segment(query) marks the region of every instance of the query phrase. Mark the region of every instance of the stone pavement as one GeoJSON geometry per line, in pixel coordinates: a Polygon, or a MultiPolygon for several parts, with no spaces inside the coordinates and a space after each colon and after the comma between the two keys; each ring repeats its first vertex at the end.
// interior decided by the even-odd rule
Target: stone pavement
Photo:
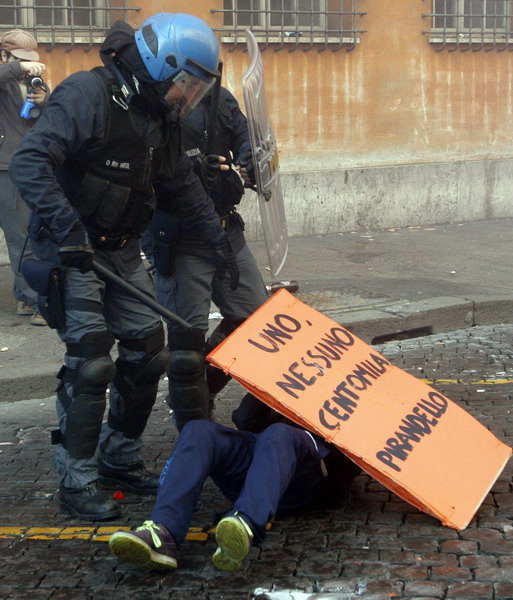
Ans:
{"type": "MultiPolygon", "coordinates": [[[[191,600],[326,600],[451,599],[513,600],[513,460],[507,465],[468,527],[460,532],[441,526],[437,520],[415,509],[364,473],[355,480],[349,497],[341,498],[338,505],[301,516],[275,520],[261,549],[253,548],[241,572],[234,574],[217,572],[209,562],[215,546],[211,530],[216,518],[229,506],[211,484],[207,485],[192,524],[195,529],[180,550],[178,572],[170,574],[149,573],[120,562],[109,553],[106,543],[110,530],[106,527],[138,526],[148,515],[152,500],[125,495],[122,519],[98,526],[58,514],[55,478],[50,466],[49,431],[56,426],[52,397],[0,403],[0,499],[3,517],[0,526],[0,600],[191,600]]],[[[421,378],[433,381],[436,388],[467,410],[507,444],[513,445],[513,325],[491,325],[474,327],[376,346],[392,363],[421,378]]],[[[144,436],[148,466],[161,470],[175,436],[163,399],[164,383],[144,436]]],[[[215,417],[226,424],[243,391],[233,382],[222,392],[215,417]]]]}
{"type": "MultiPolygon", "coordinates": [[[[290,239],[287,262],[278,278],[297,280],[300,287],[298,297],[342,324],[366,341],[373,343],[465,328],[472,326],[511,322],[513,311],[513,219],[402,228],[368,232],[362,231],[316,237],[290,239]]],[[[30,326],[27,319],[13,314],[14,306],[11,296],[11,268],[0,265],[0,351],[0,402],[50,395],[55,386],[55,375],[61,364],[63,348],[54,332],[47,329],[30,326]]],[[[250,243],[266,282],[270,282],[263,241],[250,243]]]]}

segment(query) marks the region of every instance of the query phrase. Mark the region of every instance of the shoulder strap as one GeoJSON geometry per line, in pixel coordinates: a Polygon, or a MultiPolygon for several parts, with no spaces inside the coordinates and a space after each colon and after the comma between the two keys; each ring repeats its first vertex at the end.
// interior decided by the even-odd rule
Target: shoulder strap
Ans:
{"type": "Polygon", "coordinates": [[[105,96],[107,109],[106,114],[106,122],[104,131],[105,131],[107,136],[110,130],[111,112],[111,107],[112,97],[114,93],[112,86],[116,82],[114,77],[110,70],[105,67],[94,67],[91,71],[99,80],[105,96]],[[112,94],[108,93],[112,90],[112,94]]]}

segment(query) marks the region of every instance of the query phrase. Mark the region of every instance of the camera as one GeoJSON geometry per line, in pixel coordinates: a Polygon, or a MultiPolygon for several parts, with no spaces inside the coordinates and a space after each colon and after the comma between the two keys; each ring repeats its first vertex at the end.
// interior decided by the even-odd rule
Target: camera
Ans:
{"type": "Polygon", "coordinates": [[[30,75],[26,77],[25,81],[27,88],[44,88],[44,82],[42,78],[38,76],[30,76],[30,75]]]}
{"type": "MultiPolygon", "coordinates": [[[[42,111],[32,102],[26,100],[24,103],[20,112],[20,116],[26,119],[39,117],[42,111]]],[[[25,79],[25,83],[27,88],[27,92],[40,88],[45,89],[44,81],[41,77],[37,76],[27,76],[25,79]]]]}

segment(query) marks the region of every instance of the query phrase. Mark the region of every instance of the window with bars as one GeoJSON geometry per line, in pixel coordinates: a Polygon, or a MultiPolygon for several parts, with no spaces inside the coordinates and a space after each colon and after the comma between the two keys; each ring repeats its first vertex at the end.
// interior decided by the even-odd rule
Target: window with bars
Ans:
{"type": "Polygon", "coordinates": [[[460,46],[465,49],[479,50],[482,46],[489,50],[498,49],[504,49],[509,45],[513,44],[512,19],[512,0],[430,0],[433,12],[422,16],[431,19],[432,27],[427,33],[430,37],[430,42],[443,44],[439,49],[441,50],[449,45],[453,51],[460,46]]]}
{"type": "Polygon", "coordinates": [[[85,43],[90,45],[102,42],[109,27],[117,20],[127,20],[129,11],[137,11],[141,8],[128,6],[128,0],[0,0],[0,32],[15,28],[21,28],[32,32],[35,36],[39,43],[49,43],[53,45],[57,43],[85,43]]]}
{"type": "Polygon", "coordinates": [[[222,41],[235,45],[246,43],[245,30],[250,29],[264,49],[271,43],[276,51],[286,46],[291,50],[301,46],[305,51],[315,45],[320,52],[329,46],[333,51],[343,47],[347,50],[354,49],[359,40],[359,35],[365,31],[359,27],[359,20],[365,13],[358,10],[358,0],[223,0],[223,9],[210,9],[214,13],[223,13],[223,28],[219,29],[222,41]]]}

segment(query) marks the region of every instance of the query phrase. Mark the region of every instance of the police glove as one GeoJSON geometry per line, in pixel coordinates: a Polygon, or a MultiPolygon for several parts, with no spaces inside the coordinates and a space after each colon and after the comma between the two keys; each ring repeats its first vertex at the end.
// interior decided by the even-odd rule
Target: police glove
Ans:
{"type": "Polygon", "coordinates": [[[225,236],[220,241],[213,245],[212,249],[214,261],[216,268],[216,274],[219,280],[223,281],[227,272],[230,280],[230,288],[233,290],[237,289],[239,282],[239,269],[237,263],[236,256],[232,249],[230,242],[225,236]]]}
{"type": "Polygon", "coordinates": [[[201,176],[205,185],[210,186],[216,181],[217,177],[222,169],[221,164],[226,161],[225,157],[211,154],[204,157],[200,159],[201,176]]]}
{"type": "Polygon", "coordinates": [[[251,151],[246,151],[238,157],[236,163],[239,168],[239,172],[244,182],[246,187],[252,188],[256,185],[254,165],[251,151]]]}
{"type": "Polygon", "coordinates": [[[75,224],[72,229],[64,239],[58,251],[61,264],[66,267],[73,267],[79,269],[81,273],[85,273],[93,269],[93,260],[94,252],[89,240],[87,232],[81,224],[75,224]]]}

